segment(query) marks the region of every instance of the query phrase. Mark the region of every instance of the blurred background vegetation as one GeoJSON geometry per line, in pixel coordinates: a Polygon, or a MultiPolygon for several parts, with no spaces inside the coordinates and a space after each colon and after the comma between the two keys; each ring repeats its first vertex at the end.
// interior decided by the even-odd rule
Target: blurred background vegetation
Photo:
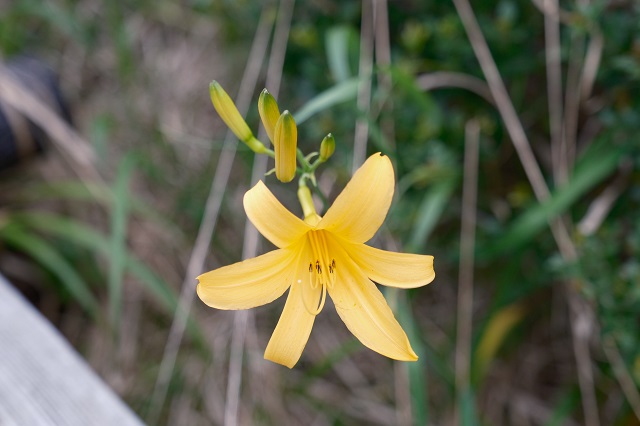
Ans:
{"type": "MultiPolygon", "coordinates": [[[[91,148],[85,162],[54,138],[45,154],[0,172],[0,270],[54,323],[110,385],[150,424],[317,424],[356,424],[619,425],[640,424],[640,191],[640,6],[629,0],[551,1],[475,1],[470,15],[467,1],[263,2],[208,0],[184,1],[0,0],[0,54],[5,63],[20,55],[35,55],[53,67],[70,106],[80,145],[91,148]],[[254,154],[240,144],[234,157],[223,157],[237,142],[223,143],[226,129],[211,107],[207,87],[214,78],[232,95],[244,89],[251,101],[246,120],[258,130],[257,97],[263,86],[281,79],[278,102],[299,119],[299,146],[306,152],[315,150],[328,131],[336,136],[337,152],[319,176],[319,185],[331,199],[348,181],[357,150],[382,151],[393,159],[398,184],[392,209],[373,245],[409,252],[432,254],[436,259],[436,281],[424,289],[385,293],[421,358],[416,364],[393,363],[357,343],[329,305],[319,317],[300,363],[291,371],[261,359],[284,300],[253,311],[248,317],[210,309],[195,299],[183,337],[178,305],[191,306],[196,274],[241,259],[245,221],[241,200],[250,183],[254,154]],[[196,239],[203,220],[216,228],[199,232],[210,244],[204,264],[199,266],[196,239]],[[217,173],[220,158],[232,159],[228,186],[217,173]],[[240,85],[253,66],[258,72],[254,81],[240,85]],[[219,212],[204,209],[208,198],[220,206],[219,212]],[[208,194],[215,178],[225,191],[208,194]],[[491,56],[483,55],[482,40],[490,47],[491,56]],[[273,58],[284,53],[283,65],[273,58]]],[[[270,176],[265,180],[293,211],[299,213],[293,192],[270,176]]]]}

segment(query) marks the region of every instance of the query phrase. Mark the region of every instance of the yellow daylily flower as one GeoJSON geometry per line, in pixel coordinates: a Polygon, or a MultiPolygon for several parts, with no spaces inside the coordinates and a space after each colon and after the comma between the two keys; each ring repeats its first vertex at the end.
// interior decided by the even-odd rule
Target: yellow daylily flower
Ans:
{"type": "Polygon", "coordinates": [[[204,303],[217,309],[246,309],[266,304],[276,299],[289,289],[284,309],[264,354],[264,358],[291,368],[297,363],[308,340],[316,315],[322,310],[328,292],[339,315],[350,331],[367,347],[390,358],[406,361],[416,361],[417,356],[411,347],[408,339],[374,282],[391,287],[413,288],[429,284],[435,277],[432,256],[389,252],[364,245],[374,235],[382,224],[390,206],[395,185],[393,169],[389,158],[379,153],[371,156],[357,172],[322,218],[307,206],[303,221],[286,209],[261,181],[244,195],[244,207],[248,217],[261,233],[278,248],[266,254],[205,273],[198,277],[197,293],[204,303]]]}

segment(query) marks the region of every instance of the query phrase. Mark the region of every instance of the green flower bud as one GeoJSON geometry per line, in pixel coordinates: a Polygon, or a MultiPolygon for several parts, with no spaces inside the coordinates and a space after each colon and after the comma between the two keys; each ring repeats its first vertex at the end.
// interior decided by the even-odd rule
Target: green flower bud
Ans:
{"type": "Polygon", "coordinates": [[[246,143],[253,139],[254,139],[253,135],[247,124],[239,112],[233,101],[216,80],[210,83],[210,96],[214,107],[222,119],[225,123],[239,139],[246,143]]]}
{"type": "Polygon", "coordinates": [[[324,162],[331,157],[335,150],[335,140],[332,134],[330,132],[322,141],[320,147],[319,157],[320,161],[324,162]]]}

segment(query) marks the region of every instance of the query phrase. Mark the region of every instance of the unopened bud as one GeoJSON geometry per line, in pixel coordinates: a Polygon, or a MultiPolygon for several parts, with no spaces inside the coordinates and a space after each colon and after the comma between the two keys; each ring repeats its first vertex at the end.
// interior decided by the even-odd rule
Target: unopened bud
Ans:
{"type": "Polygon", "coordinates": [[[320,147],[319,157],[320,161],[324,162],[331,157],[335,150],[335,139],[330,132],[322,141],[320,147]]]}
{"type": "Polygon", "coordinates": [[[214,107],[224,122],[240,140],[247,143],[254,138],[252,133],[247,124],[239,112],[233,101],[216,80],[210,83],[210,96],[214,107]]]}
{"type": "Polygon", "coordinates": [[[265,89],[261,93],[258,102],[258,110],[264,127],[270,140],[274,142],[274,133],[276,124],[280,116],[280,112],[275,98],[265,89]]]}
{"type": "Polygon", "coordinates": [[[297,133],[297,127],[292,115],[288,111],[284,111],[277,121],[275,126],[273,144],[274,142],[275,163],[276,177],[282,182],[289,182],[295,177],[296,169],[297,133]]]}

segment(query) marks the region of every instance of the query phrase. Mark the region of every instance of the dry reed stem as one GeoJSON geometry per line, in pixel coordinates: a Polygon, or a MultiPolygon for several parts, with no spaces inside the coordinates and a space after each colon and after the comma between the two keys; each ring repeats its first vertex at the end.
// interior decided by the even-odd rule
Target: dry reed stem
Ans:
{"type": "Polygon", "coordinates": [[[569,171],[566,156],[566,148],[563,144],[562,129],[563,118],[562,99],[562,80],[561,59],[560,26],[557,0],[544,0],[545,8],[544,19],[545,41],[545,54],[547,78],[547,88],[551,146],[551,155],[555,185],[567,183],[569,171]]]}
{"type": "Polygon", "coordinates": [[[613,338],[608,338],[603,343],[603,349],[607,358],[612,365],[614,374],[620,385],[622,390],[634,413],[637,419],[640,420],[640,393],[630,373],[626,368],[625,363],[613,338]]]}
{"type": "Polygon", "coordinates": [[[575,283],[571,282],[566,286],[567,297],[569,302],[573,349],[578,371],[578,380],[581,392],[585,426],[598,426],[600,423],[596,396],[595,392],[593,371],[591,367],[591,358],[589,344],[590,339],[596,330],[594,314],[586,301],[577,295],[575,283]]]}
{"type": "MultiPolygon", "coordinates": [[[[470,4],[467,0],[453,0],[474,51],[489,85],[499,111],[522,163],[530,183],[539,202],[549,199],[550,193],[543,176],[531,149],[524,129],[516,113],[470,4]]],[[[589,308],[571,286],[567,286],[567,295],[571,312],[570,316],[572,332],[573,346],[578,372],[578,381],[582,396],[582,403],[586,426],[598,426],[599,420],[593,378],[588,340],[590,336],[583,331],[593,328],[593,316],[589,314],[589,308]]],[[[552,234],[565,261],[571,262],[576,260],[577,252],[564,223],[558,218],[549,222],[552,234]]]]}
{"type": "Polygon", "coordinates": [[[569,61],[567,70],[565,94],[565,101],[563,123],[563,140],[565,159],[568,168],[571,169],[575,160],[580,108],[582,97],[580,79],[582,66],[583,56],[582,52],[585,38],[581,35],[575,35],[572,39],[570,45],[569,61]]]}
{"type": "Polygon", "coordinates": [[[581,79],[581,86],[582,102],[586,101],[591,95],[601,60],[602,54],[604,47],[604,37],[601,31],[598,27],[593,27],[590,33],[591,37],[587,50],[584,62],[583,71],[581,79]]]}
{"type": "Polygon", "coordinates": [[[632,163],[627,163],[622,165],[622,171],[611,184],[610,184],[593,200],[584,216],[577,226],[578,231],[585,236],[592,236],[599,228],[612,208],[615,202],[621,194],[629,185],[629,180],[632,170],[632,163]]]}
{"type": "MultiPolygon", "coordinates": [[[[238,424],[238,409],[240,397],[240,387],[242,375],[242,362],[249,311],[235,312],[229,367],[227,393],[225,405],[225,417],[224,424],[228,426],[234,426],[238,424]]],[[[281,82],[282,72],[289,35],[295,0],[280,0],[267,72],[266,86],[277,99],[281,82]]],[[[258,230],[246,219],[243,246],[243,259],[255,257],[258,251],[259,235],[258,230]]],[[[268,157],[263,155],[255,157],[252,175],[252,183],[263,177],[267,170],[268,157]]],[[[264,141],[266,134],[262,128],[258,137],[264,141]]]]}
{"type": "MultiPolygon", "coordinates": [[[[374,7],[374,40],[375,62],[378,67],[378,72],[377,76],[379,89],[384,93],[391,94],[393,86],[391,75],[387,70],[391,65],[391,52],[389,30],[388,7],[387,0],[375,0],[374,7]]],[[[395,125],[393,117],[394,104],[392,96],[388,96],[387,101],[381,106],[386,114],[382,114],[380,127],[385,140],[394,146],[395,144],[395,125]]]]}
{"type": "Polygon", "coordinates": [[[457,409],[454,414],[458,419],[461,408],[461,399],[463,394],[468,391],[470,384],[469,374],[470,370],[472,337],[474,278],[474,261],[478,175],[479,134],[480,129],[478,121],[472,120],[466,123],[465,132],[464,173],[463,183],[459,270],[455,364],[456,400],[457,409]]]}
{"type": "MultiPolygon", "coordinates": [[[[150,403],[150,424],[156,424],[166,398],[167,388],[174,369],[178,351],[184,334],[188,317],[195,295],[194,278],[204,270],[204,263],[217,222],[222,201],[235,156],[237,143],[234,134],[229,130],[226,135],[224,145],[221,153],[208,197],[206,201],[204,214],[188,264],[183,283],[178,306],[171,327],[165,348],[160,368],[150,403]]],[[[272,24],[268,18],[268,8],[264,7],[250,51],[247,64],[241,82],[236,104],[240,112],[244,115],[248,109],[252,94],[256,86],[260,70],[266,51],[272,24]]]]}
{"type": "MultiPolygon", "coordinates": [[[[511,101],[505,86],[468,0],[453,0],[476,56],[485,76],[497,108],[515,147],[528,179],[538,200],[543,202],[549,198],[550,192],[540,168],[536,160],[521,122],[511,101]]],[[[550,222],[551,231],[565,259],[570,260],[576,259],[577,253],[565,225],[557,219],[550,222]]]]}
{"type": "Polygon", "coordinates": [[[491,92],[486,82],[476,77],[463,73],[442,71],[438,71],[420,75],[416,78],[416,83],[419,88],[425,91],[449,87],[467,90],[483,98],[492,105],[496,105],[491,92]]]}
{"type": "Polygon", "coordinates": [[[541,0],[532,0],[533,5],[541,12],[546,15],[549,14],[557,17],[561,22],[566,24],[571,22],[572,18],[572,13],[561,8],[559,6],[558,2],[554,0],[553,1],[541,0]]]}
{"type": "Polygon", "coordinates": [[[373,29],[374,21],[373,0],[366,0],[362,1],[360,44],[359,67],[358,73],[360,80],[357,97],[357,108],[359,113],[366,116],[360,117],[356,120],[354,136],[354,144],[352,168],[352,174],[361,166],[365,159],[369,127],[368,125],[367,116],[370,109],[372,74],[373,52],[373,29]]]}
{"type": "MultiPolygon", "coordinates": [[[[629,162],[623,165],[622,173],[593,201],[583,219],[577,226],[579,231],[586,236],[594,234],[598,229],[604,220],[614,203],[627,185],[629,177],[632,171],[632,166],[629,162]]],[[[613,368],[614,375],[620,386],[637,419],[640,420],[640,394],[631,375],[627,369],[617,346],[613,338],[609,338],[602,342],[603,351],[613,368]]]]}
{"type": "MultiPolygon", "coordinates": [[[[389,29],[388,6],[387,0],[374,0],[374,40],[375,62],[379,71],[377,75],[379,90],[390,95],[392,91],[393,85],[391,74],[386,71],[391,65],[391,53],[389,29]]],[[[397,426],[411,425],[411,399],[407,369],[401,363],[395,362],[394,367],[394,378],[396,421],[397,426]]],[[[380,127],[385,140],[395,146],[395,125],[393,117],[394,106],[392,96],[389,96],[387,101],[381,107],[380,127]]]]}

